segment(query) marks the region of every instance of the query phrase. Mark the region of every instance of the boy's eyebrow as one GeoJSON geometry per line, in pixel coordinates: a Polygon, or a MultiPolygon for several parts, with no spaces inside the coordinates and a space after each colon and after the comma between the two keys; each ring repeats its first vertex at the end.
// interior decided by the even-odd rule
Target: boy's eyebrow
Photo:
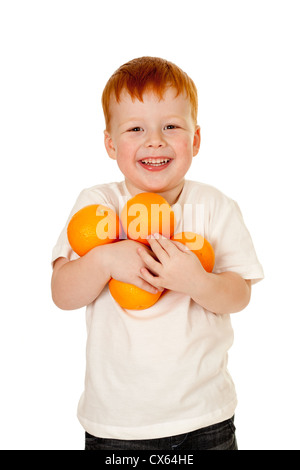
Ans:
{"type": "Polygon", "coordinates": [[[131,122],[141,121],[143,119],[140,117],[130,117],[124,121],[120,123],[121,126],[127,124],[131,122]]]}
{"type": "MultiPolygon", "coordinates": [[[[143,117],[138,117],[132,116],[134,117],[130,117],[124,121],[120,123],[120,126],[127,125],[132,122],[142,121],[143,119],[143,117]]],[[[174,119],[185,120],[184,116],[180,115],[166,115],[168,116],[164,116],[161,118],[167,121],[174,119]]]]}
{"type": "Polygon", "coordinates": [[[185,117],[181,115],[168,115],[170,116],[166,116],[165,119],[168,120],[177,119],[181,120],[185,120],[185,117]]]}

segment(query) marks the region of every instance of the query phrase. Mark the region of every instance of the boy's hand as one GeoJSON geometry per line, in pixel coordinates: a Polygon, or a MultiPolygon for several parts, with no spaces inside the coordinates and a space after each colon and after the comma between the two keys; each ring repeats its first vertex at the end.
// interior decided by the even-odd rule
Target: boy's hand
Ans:
{"type": "MultiPolygon", "coordinates": [[[[106,258],[105,263],[109,272],[110,277],[120,281],[135,285],[151,293],[157,293],[159,289],[155,287],[148,281],[141,276],[141,269],[146,266],[141,257],[139,256],[138,251],[142,244],[132,240],[122,240],[105,246],[107,247],[105,254],[106,258]]],[[[143,250],[148,257],[152,258],[150,249],[145,246],[143,250]]]]}
{"type": "Polygon", "coordinates": [[[158,288],[164,288],[189,295],[193,292],[195,283],[200,281],[206,276],[206,272],[202,266],[196,255],[180,242],[172,241],[158,234],[156,234],[148,239],[152,250],[155,255],[157,260],[145,248],[141,247],[137,250],[142,260],[147,267],[141,267],[140,271],[142,276],[145,281],[158,288]]]}
{"type": "Polygon", "coordinates": [[[219,274],[207,273],[198,259],[195,254],[190,251],[181,243],[169,240],[159,235],[157,235],[149,240],[150,245],[158,260],[156,260],[143,248],[139,248],[138,253],[148,269],[142,266],[141,271],[142,278],[150,284],[159,288],[164,288],[183,293],[190,296],[193,300],[207,310],[217,314],[228,314],[240,311],[247,306],[250,300],[251,292],[251,280],[245,280],[238,274],[234,272],[224,272],[219,274]]]}

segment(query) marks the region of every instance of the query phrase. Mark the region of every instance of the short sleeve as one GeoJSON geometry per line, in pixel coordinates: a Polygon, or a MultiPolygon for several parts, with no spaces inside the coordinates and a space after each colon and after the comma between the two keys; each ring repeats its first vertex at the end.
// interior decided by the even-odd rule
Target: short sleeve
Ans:
{"type": "Polygon", "coordinates": [[[103,203],[104,204],[106,203],[105,199],[101,200],[97,194],[97,196],[90,191],[85,188],[79,195],[70,213],[66,223],[52,251],[52,258],[51,262],[53,266],[54,261],[60,257],[64,257],[70,260],[78,259],[79,257],[72,249],[69,243],[67,233],[67,228],[71,218],[78,211],[82,208],[88,205],[97,203],[99,204],[103,203]]]}
{"type": "Polygon", "coordinates": [[[238,205],[234,200],[227,199],[217,202],[211,215],[210,240],[215,252],[215,266],[213,272],[218,273],[229,271],[235,272],[245,279],[252,280],[253,284],[264,278],[263,269],[257,257],[251,236],[244,222],[242,214],[238,205]]]}

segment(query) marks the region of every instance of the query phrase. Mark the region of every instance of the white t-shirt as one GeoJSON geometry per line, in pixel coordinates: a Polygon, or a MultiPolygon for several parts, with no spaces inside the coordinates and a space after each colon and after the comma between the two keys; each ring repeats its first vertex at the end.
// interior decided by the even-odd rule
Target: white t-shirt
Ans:
{"type": "MultiPolygon", "coordinates": [[[[99,437],[121,439],[152,439],[189,432],[230,418],[234,413],[237,404],[235,388],[227,369],[227,353],[233,342],[233,332],[229,315],[217,315],[206,310],[185,295],[170,291],[163,295],[156,304],[148,309],[136,311],[123,309],[115,302],[106,286],[98,298],[86,308],[87,337],[85,389],[78,406],[78,417],[85,430],[91,434],[99,437]]],[[[213,187],[193,181],[186,181],[177,203],[174,207],[177,223],[175,232],[190,231],[202,234],[213,246],[215,253],[215,264],[214,273],[233,271],[254,282],[263,278],[263,270],[257,258],[250,235],[245,225],[240,211],[236,203],[213,187]]],[[[131,197],[124,182],[94,186],[81,192],[53,251],[52,262],[59,257],[65,257],[71,260],[78,258],[69,245],[67,237],[67,225],[72,215],[86,205],[99,203],[112,207],[119,214],[126,201],[131,197]]]]}

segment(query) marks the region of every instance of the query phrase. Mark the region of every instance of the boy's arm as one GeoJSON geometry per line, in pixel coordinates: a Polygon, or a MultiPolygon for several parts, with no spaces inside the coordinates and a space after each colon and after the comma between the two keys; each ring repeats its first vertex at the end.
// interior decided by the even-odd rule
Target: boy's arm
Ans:
{"type": "Polygon", "coordinates": [[[206,309],[217,314],[226,314],[235,313],[241,311],[249,304],[251,295],[251,280],[244,280],[239,274],[232,272],[225,272],[219,274],[207,273],[202,277],[200,282],[194,286],[191,296],[195,302],[199,304],[206,309]]]}
{"type": "MultiPolygon", "coordinates": [[[[152,293],[156,293],[157,289],[151,285],[140,276],[140,269],[145,266],[137,252],[140,243],[130,240],[125,240],[109,244],[100,246],[93,249],[85,255],[78,259],[71,261],[65,258],[58,258],[54,265],[51,285],[52,289],[52,297],[55,304],[60,308],[64,310],[71,310],[80,308],[89,304],[95,300],[100,294],[111,277],[121,281],[133,284],[152,293]]],[[[149,254],[151,250],[147,250],[149,254]]]]}
{"type": "Polygon", "coordinates": [[[204,269],[196,256],[183,245],[180,243],[168,240],[160,236],[157,236],[148,240],[158,260],[155,260],[149,256],[142,247],[138,251],[142,259],[149,269],[143,268],[141,270],[143,278],[154,286],[161,287],[183,293],[190,296],[193,300],[204,308],[216,314],[225,314],[238,312],[246,307],[250,301],[251,291],[251,281],[245,280],[238,274],[233,272],[226,272],[219,274],[207,273],[204,269]]]}
{"type": "Polygon", "coordinates": [[[58,258],[54,264],[51,285],[53,302],[59,307],[64,310],[68,310],[77,309],[87,305],[97,298],[109,280],[109,274],[104,262],[105,258],[103,249],[99,250],[99,246],[80,258],[72,261],[65,258],[58,258]]]}

